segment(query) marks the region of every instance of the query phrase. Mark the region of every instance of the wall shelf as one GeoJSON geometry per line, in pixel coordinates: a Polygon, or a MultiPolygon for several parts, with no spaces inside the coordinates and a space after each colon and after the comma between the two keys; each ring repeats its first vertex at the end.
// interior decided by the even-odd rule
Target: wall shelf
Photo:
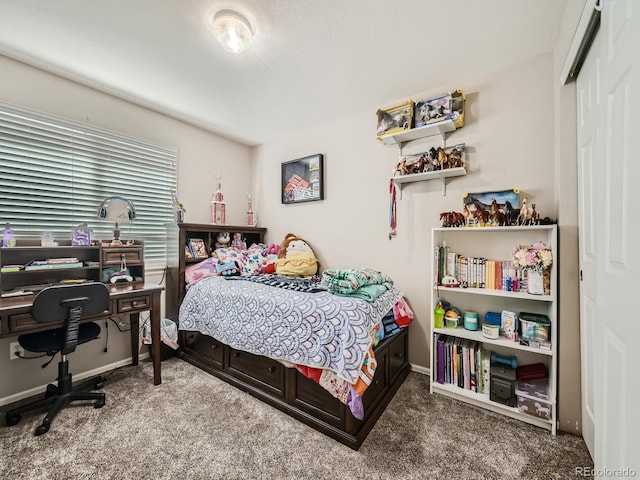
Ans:
{"type": "Polygon", "coordinates": [[[395,146],[401,149],[406,143],[410,141],[433,136],[441,136],[443,146],[445,144],[446,134],[447,133],[457,130],[452,120],[443,121],[392,134],[384,135],[380,137],[380,141],[385,145],[390,146],[395,146]]]}
{"type": "Polygon", "coordinates": [[[440,179],[442,186],[442,196],[446,195],[446,178],[466,175],[466,169],[463,167],[457,167],[448,169],[404,175],[391,177],[400,192],[400,198],[402,198],[402,189],[404,184],[413,182],[440,179]]]}

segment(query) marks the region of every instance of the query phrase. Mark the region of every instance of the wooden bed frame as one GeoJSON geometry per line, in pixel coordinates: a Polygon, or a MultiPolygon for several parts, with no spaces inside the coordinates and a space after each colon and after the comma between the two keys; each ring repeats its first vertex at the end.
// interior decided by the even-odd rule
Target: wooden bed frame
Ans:
{"type": "MultiPolygon", "coordinates": [[[[287,368],[276,360],[234,349],[204,334],[188,331],[179,331],[179,356],[188,362],[265,402],[355,450],[359,448],[409,373],[407,332],[405,328],[399,334],[380,343],[374,350],[378,362],[374,379],[363,396],[365,416],[361,421],[354,418],[348,408],[319,385],[298,372],[295,368],[287,368]]],[[[264,242],[265,228],[256,227],[179,223],[175,238],[178,248],[178,264],[171,268],[168,277],[167,298],[175,298],[176,302],[167,302],[167,315],[177,318],[177,309],[185,294],[185,267],[200,260],[185,259],[185,246],[190,238],[200,238],[212,250],[218,232],[241,233],[248,243],[264,242]]]]}
{"type": "Polygon", "coordinates": [[[362,421],[355,419],[348,408],[319,385],[298,372],[295,368],[288,368],[276,360],[234,349],[204,334],[188,331],[180,331],[180,357],[190,363],[265,402],[355,450],[359,448],[411,370],[407,357],[407,332],[404,328],[399,334],[380,343],[374,350],[378,364],[373,381],[363,395],[364,417],[362,421]]]}

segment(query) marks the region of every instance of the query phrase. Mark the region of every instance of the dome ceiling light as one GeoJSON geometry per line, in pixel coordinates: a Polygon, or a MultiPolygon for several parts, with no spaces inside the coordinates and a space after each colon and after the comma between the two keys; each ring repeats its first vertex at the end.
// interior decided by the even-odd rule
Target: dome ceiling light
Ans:
{"type": "Polygon", "coordinates": [[[246,50],[250,44],[253,37],[254,32],[250,22],[245,16],[236,11],[228,9],[224,9],[215,13],[212,19],[212,29],[215,37],[222,47],[228,51],[239,54],[246,50]]]}

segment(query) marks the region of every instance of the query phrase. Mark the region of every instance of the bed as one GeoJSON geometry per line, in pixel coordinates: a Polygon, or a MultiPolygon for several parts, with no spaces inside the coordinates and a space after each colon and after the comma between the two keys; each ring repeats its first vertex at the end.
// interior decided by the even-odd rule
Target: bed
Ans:
{"type": "Polygon", "coordinates": [[[334,295],[328,292],[280,287],[242,277],[229,278],[210,276],[190,284],[180,307],[180,356],[185,360],[273,406],[317,430],[354,449],[358,449],[410,371],[407,355],[407,328],[396,328],[393,334],[372,347],[373,331],[380,326],[403,294],[392,287],[373,301],[334,295]]]}

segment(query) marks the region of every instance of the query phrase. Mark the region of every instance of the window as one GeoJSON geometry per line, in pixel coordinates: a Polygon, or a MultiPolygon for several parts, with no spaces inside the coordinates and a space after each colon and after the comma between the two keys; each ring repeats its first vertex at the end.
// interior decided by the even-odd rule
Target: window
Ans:
{"type": "Polygon", "coordinates": [[[115,223],[97,218],[98,209],[106,197],[119,196],[129,199],[135,207],[136,216],[132,223],[120,225],[122,239],[140,239],[145,241],[145,259],[151,262],[166,263],[167,249],[165,224],[174,220],[171,192],[176,190],[176,150],[79,123],[69,121],[0,102],[0,167],[2,186],[0,201],[0,225],[9,221],[17,238],[39,238],[43,231],[53,232],[55,239],[71,239],[71,229],[85,222],[92,230],[94,239],[111,240],[115,223]]]}

